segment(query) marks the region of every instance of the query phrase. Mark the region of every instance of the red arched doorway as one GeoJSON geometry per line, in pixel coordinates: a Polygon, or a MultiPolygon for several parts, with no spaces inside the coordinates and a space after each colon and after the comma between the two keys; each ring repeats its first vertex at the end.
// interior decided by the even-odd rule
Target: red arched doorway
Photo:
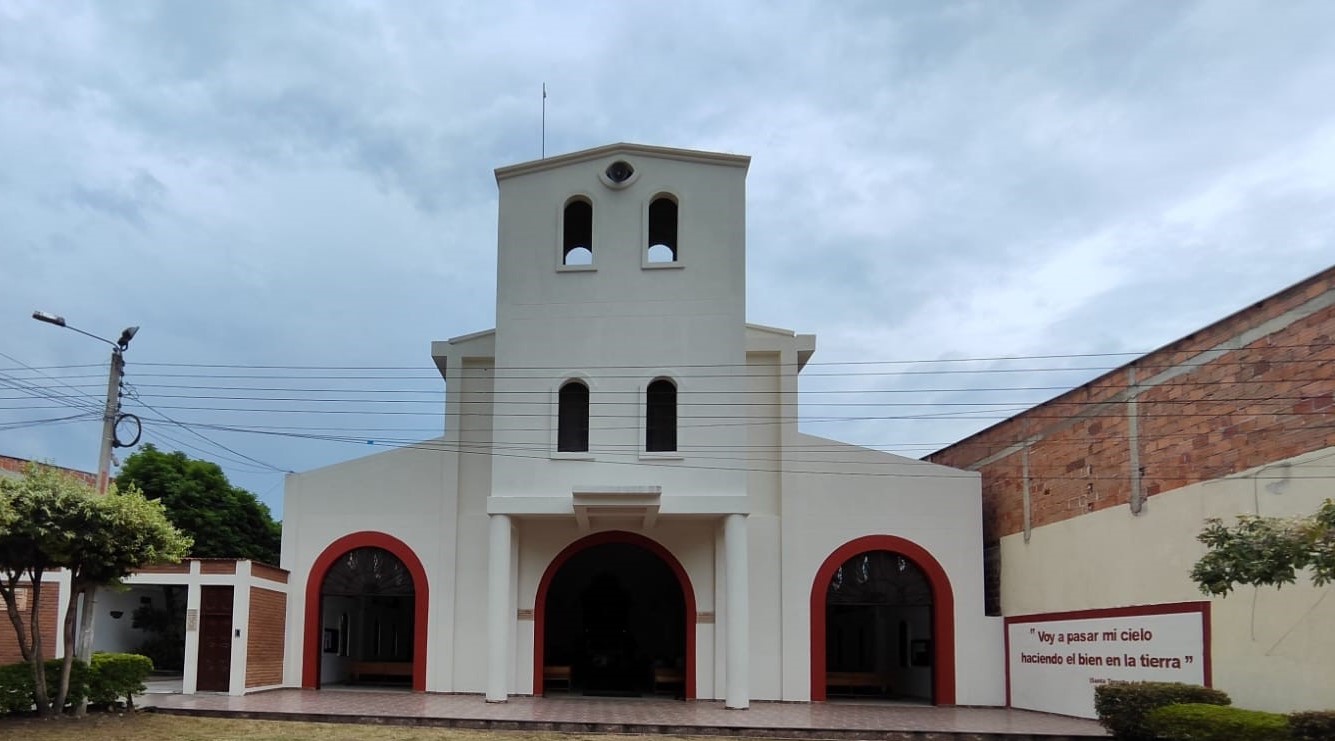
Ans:
{"type": "Polygon", "coordinates": [[[323,635],[322,614],[322,587],[326,577],[337,561],[351,551],[363,548],[378,548],[388,552],[400,561],[411,575],[414,591],[413,609],[412,690],[420,692],[425,690],[425,680],[429,595],[428,584],[425,571],[412,549],[397,538],[381,532],[363,531],[341,537],[327,546],[314,563],[307,579],[304,623],[302,688],[318,689],[320,685],[320,665],[323,635]]]}
{"type": "Polygon", "coordinates": [[[684,653],[684,675],[682,684],[685,699],[695,699],[696,693],[696,602],[693,589],[686,571],[670,551],[651,539],[632,533],[620,531],[606,531],[589,535],[568,545],[550,562],[540,581],[535,599],[534,630],[533,695],[544,694],[544,662],[546,650],[548,620],[547,607],[549,593],[558,574],[571,559],[597,546],[614,545],[634,546],[657,558],[671,573],[681,591],[683,605],[684,653]]]}
{"type": "Polygon", "coordinates": [[[811,665],[810,694],[812,702],[827,700],[827,616],[827,594],[836,573],[845,562],[863,553],[883,551],[903,556],[917,566],[926,577],[932,591],[932,703],[938,705],[953,705],[955,701],[955,657],[953,592],[946,572],[929,552],[911,541],[891,535],[869,535],[848,542],[829,555],[820,566],[813,582],[810,601],[811,639],[811,665]]]}

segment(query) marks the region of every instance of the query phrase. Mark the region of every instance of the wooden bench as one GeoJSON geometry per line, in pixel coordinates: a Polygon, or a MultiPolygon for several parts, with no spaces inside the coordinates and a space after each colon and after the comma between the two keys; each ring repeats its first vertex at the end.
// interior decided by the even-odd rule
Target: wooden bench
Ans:
{"type": "Polygon", "coordinates": [[[872,689],[879,691],[883,695],[888,694],[891,686],[890,678],[886,675],[873,672],[827,672],[826,677],[827,691],[836,687],[847,690],[872,689]]]}
{"type": "Polygon", "coordinates": [[[377,662],[355,661],[351,663],[352,680],[357,681],[366,676],[389,678],[412,678],[413,664],[410,662],[377,662]]]}
{"type": "Polygon", "coordinates": [[[544,691],[556,688],[557,683],[561,684],[561,688],[567,691],[571,689],[572,668],[568,665],[551,665],[543,667],[543,687],[544,691]]]}
{"type": "Polygon", "coordinates": [[[674,692],[676,688],[682,687],[684,692],[684,673],[678,669],[662,667],[655,667],[653,670],[653,692],[658,693],[665,690],[674,692]]]}

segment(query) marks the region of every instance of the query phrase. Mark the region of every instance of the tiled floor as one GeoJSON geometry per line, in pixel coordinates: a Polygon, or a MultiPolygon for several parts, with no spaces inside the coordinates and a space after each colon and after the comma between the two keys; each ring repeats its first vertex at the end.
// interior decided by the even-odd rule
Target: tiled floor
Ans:
{"type": "Polygon", "coordinates": [[[578,730],[574,725],[599,725],[610,731],[635,732],[634,726],[644,726],[646,731],[688,733],[731,728],[730,734],[747,733],[743,729],[794,731],[796,735],[810,735],[814,731],[906,731],[985,734],[994,733],[1041,736],[1103,737],[1103,731],[1094,721],[1000,708],[939,708],[924,706],[846,702],[814,703],[755,703],[746,711],[726,710],[720,702],[705,701],[685,702],[662,699],[542,698],[516,697],[506,703],[490,704],[477,695],[422,694],[398,691],[312,690],[282,689],[239,697],[209,694],[153,696],[149,703],[165,710],[236,713],[253,717],[299,716],[318,720],[349,716],[458,721],[458,725],[547,728],[558,730],[578,730]]]}

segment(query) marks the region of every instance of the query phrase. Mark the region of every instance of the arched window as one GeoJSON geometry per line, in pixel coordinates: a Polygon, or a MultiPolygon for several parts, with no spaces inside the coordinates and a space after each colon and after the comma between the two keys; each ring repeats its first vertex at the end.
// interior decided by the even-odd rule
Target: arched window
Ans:
{"type": "Polygon", "coordinates": [[[648,214],[647,261],[651,263],[677,262],[678,258],[678,204],[674,198],[666,194],[660,194],[651,201],[648,214]]]}
{"type": "Polygon", "coordinates": [[[677,387],[668,379],[658,379],[649,384],[647,391],[646,420],[646,452],[677,451],[677,387]]]}
{"type": "Polygon", "coordinates": [[[558,431],[557,448],[558,452],[587,452],[589,448],[588,442],[589,434],[589,389],[584,383],[577,381],[566,382],[560,389],[558,396],[558,431]]]}
{"type": "Polygon", "coordinates": [[[575,197],[568,201],[563,212],[563,220],[562,265],[590,265],[593,260],[592,228],[593,222],[593,208],[591,202],[581,197],[575,197]]]}

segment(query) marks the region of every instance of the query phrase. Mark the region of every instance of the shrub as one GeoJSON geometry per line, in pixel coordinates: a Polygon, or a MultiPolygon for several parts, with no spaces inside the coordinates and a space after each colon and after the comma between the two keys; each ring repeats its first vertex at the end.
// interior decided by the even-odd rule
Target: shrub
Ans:
{"type": "Polygon", "coordinates": [[[1174,704],[1195,703],[1215,705],[1229,705],[1231,701],[1225,692],[1196,685],[1161,682],[1112,682],[1095,687],[1095,709],[1101,725],[1108,730],[1120,741],[1153,741],[1155,735],[1145,722],[1146,715],[1154,709],[1174,704]]]}
{"type": "Polygon", "coordinates": [[[29,710],[34,706],[32,668],[26,663],[20,663],[0,666],[0,715],[29,710]]]}
{"type": "Polygon", "coordinates": [[[1211,704],[1190,703],[1171,705],[1154,709],[1145,716],[1146,726],[1160,739],[1167,741],[1290,741],[1288,718],[1284,715],[1211,704]]]}
{"type": "MultiPolygon", "coordinates": [[[[35,706],[34,688],[31,665],[25,663],[0,666],[0,714],[31,711],[35,706]]],[[[86,665],[76,660],[71,667],[69,692],[66,701],[67,706],[79,703],[88,693],[88,673],[86,665]]],[[[62,660],[54,659],[46,662],[45,666],[48,694],[49,698],[54,699],[58,689],[62,660]]]]}
{"type": "Polygon", "coordinates": [[[1288,719],[1292,737],[1295,741],[1327,741],[1335,738],[1335,711],[1310,711],[1291,714],[1288,719]]]}
{"type": "Polygon", "coordinates": [[[148,657],[136,654],[114,653],[96,653],[92,656],[89,683],[89,702],[101,705],[114,705],[124,697],[127,708],[133,708],[133,696],[144,692],[146,688],[144,682],[153,669],[153,663],[148,657]]]}

